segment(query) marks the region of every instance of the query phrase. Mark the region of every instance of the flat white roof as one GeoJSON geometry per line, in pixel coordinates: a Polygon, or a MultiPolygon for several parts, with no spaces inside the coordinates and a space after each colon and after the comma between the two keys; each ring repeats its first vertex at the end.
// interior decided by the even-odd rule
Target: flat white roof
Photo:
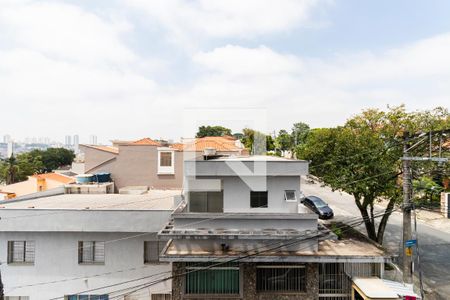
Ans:
{"type": "Polygon", "coordinates": [[[174,210],[174,196],[181,195],[181,190],[150,190],[148,193],[140,195],[114,194],[68,194],[45,197],[27,200],[10,200],[0,201],[0,209],[28,209],[32,210],[41,209],[71,209],[78,210],[82,209],[97,210],[174,210]]]}

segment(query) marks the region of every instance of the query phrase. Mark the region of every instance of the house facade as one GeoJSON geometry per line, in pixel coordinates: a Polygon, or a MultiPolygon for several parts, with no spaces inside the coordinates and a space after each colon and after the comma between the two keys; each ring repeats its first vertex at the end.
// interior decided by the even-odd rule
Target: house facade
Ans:
{"type": "Polygon", "coordinates": [[[112,176],[117,190],[124,187],[131,186],[145,186],[151,189],[180,189],[183,185],[183,161],[187,158],[202,156],[205,149],[215,149],[218,153],[240,155],[246,151],[242,145],[231,137],[206,137],[197,139],[186,139],[181,143],[172,144],[164,143],[147,138],[132,142],[120,141],[114,141],[112,146],[84,145],[80,145],[81,152],[84,152],[85,168],[85,173],[109,172],[112,176]]]}
{"type": "Polygon", "coordinates": [[[300,176],[308,174],[308,163],[304,161],[264,156],[230,157],[218,157],[185,161],[186,180],[185,199],[171,216],[171,222],[159,233],[160,239],[169,240],[159,259],[172,263],[172,299],[328,299],[351,299],[351,277],[356,276],[381,276],[385,260],[384,251],[372,244],[356,240],[338,241],[334,235],[319,226],[317,216],[300,203],[300,176]]]}
{"type": "Polygon", "coordinates": [[[18,197],[31,194],[45,191],[54,189],[75,182],[75,178],[73,177],[57,173],[47,173],[43,174],[38,174],[29,176],[27,180],[20,182],[0,187],[0,191],[12,194],[14,194],[14,197],[18,197]]]}
{"type": "MultiPolygon", "coordinates": [[[[170,264],[159,261],[158,255],[163,246],[158,240],[157,233],[169,217],[177,200],[178,191],[158,191],[154,190],[144,195],[97,194],[83,195],[68,194],[27,200],[11,200],[1,202],[0,250],[1,272],[6,299],[34,300],[63,299],[75,300],[84,299],[135,299],[132,292],[127,298],[119,297],[127,289],[167,275],[171,270],[170,264]]],[[[169,280],[140,291],[138,296],[150,299],[167,299],[171,292],[171,284],[169,280]]]]}

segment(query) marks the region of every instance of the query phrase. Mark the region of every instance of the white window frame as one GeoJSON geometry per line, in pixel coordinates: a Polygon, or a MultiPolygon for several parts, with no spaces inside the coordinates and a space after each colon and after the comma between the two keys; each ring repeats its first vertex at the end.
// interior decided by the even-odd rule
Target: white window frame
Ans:
{"type": "Polygon", "coordinates": [[[157,173],[163,175],[170,175],[175,174],[175,163],[174,159],[175,155],[175,151],[173,149],[165,147],[160,147],[162,148],[158,148],[158,160],[157,173]],[[171,153],[171,166],[161,166],[161,153],[171,153]]]}
{"type": "Polygon", "coordinates": [[[297,194],[296,190],[285,190],[284,193],[284,198],[286,202],[298,202],[297,194]],[[287,194],[287,192],[294,192],[294,194],[295,198],[293,199],[288,199],[287,194]]]}

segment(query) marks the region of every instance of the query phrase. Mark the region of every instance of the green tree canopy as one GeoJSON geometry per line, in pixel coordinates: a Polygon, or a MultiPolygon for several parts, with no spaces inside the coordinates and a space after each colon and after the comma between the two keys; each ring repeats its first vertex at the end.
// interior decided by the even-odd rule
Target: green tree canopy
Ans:
{"type": "Polygon", "coordinates": [[[250,153],[257,155],[265,155],[269,151],[274,150],[274,142],[272,137],[261,132],[248,128],[243,128],[243,136],[241,140],[245,147],[250,150],[250,153]]]}
{"type": "Polygon", "coordinates": [[[305,142],[307,136],[310,130],[310,128],[308,124],[302,122],[298,122],[293,124],[292,131],[291,136],[292,134],[292,141],[294,146],[297,146],[305,142]]]}
{"type": "Polygon", "coordinates": [[[342,190],[352,195],[364,221],[368,236],[373,240],[382,243],[387,222],[396,202],[400,201],[402,192],[398,181],[401,170],[400,159],[403,147],[401,138],[405,132],[412,132],[432,130],[439,128],[448,128],[448,112],[439,108],[431,111],[407,113],[404,107],[400,106],[383,111],[374,109],[367,110],[348,120],[344,126],[333,128],[315,129],[310,131],[304,144],[297,148],[297,157],[310,160],[310,172],[321,178],[325,184],[336,190],[342,190]],[[380,221],[376,222],[376,213],[374,213],[374,205],[377,200],[382,198],[387,200],[388,204],[380,221]]]}
{"type": "Polygon", "coordinates": [[[0,182],[7,184],[10,184],[26,180],[28,176],[35,174],[51,172],[61,166],[70,165],[75,157],[73,151],[62,148],[50,148],[46,150],[34,150],[30,152],[17,155],[17,157],[13,156],[3,161],[0,161],[0,182]]]}
{"type": "Polygon", "coordinates": [[[196,135],[197,138],[199,138],[207,136],[224,136],[226,135],[231,136],[232,134],[231,129],[226,128],[222,126],[211,126],[207,125],[209,126],[200,126],[196,135]]]}
{"type": "Polygon", "coordinates": [[[292,141],[292,137],[286,130],[282,129],[283,130],[280,130],[276,138],[275,139],[275,147],[280,150],[285,151],[289,150],[291,149],[293,144],[292,141]]]}

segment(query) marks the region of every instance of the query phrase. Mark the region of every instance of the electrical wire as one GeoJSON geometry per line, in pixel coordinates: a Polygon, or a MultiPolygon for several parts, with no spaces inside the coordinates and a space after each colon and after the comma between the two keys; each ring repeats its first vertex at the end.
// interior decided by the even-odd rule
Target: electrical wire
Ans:
{"type": "MultiPolygon", "coordinates": [[[[152,285],[169,280],[175,278],[179,276],[183,276],[189,273],[207,269],[220,265],[229,263],[234,261],[238,261],[243,259],[249,257],[255,256],[265,252],[272,251],[283,247],[292,245],[296,243],[302,242],[304,240],[298,240],[298,237],[286,240],[275,243],[276,244],[282,243],[274,248],[270,248],[266,250],[251,254],[248,254],[242,257],[235,258],[231,260],[223,262],[203,268],[194,270],[181,275],[171,276],[159,281],[152,282],[151,285],[152,285]],[[295,240],[287,245],[286,242],[290,240],[295,240]]],[[[357,219],[351,223],[356,222],[356,223],[352,225],[346,224],[341,227],[336,228],[341,228],[350,226],[352,228],[344,229],[343,233],[344,232],[353,228],[363,223],[365,219],[370,219],[370,217],[361,217],[357,219]]],[[[88,292],[105,289],[111,287],[116,286],[122,284],[115,284],[113,285],[105,286],[80,292],[72,295],[77,295],[88,292]]],[[[375,214],[374,217],[377,218],[382,216],[386,214],[390,214],[392,212],[384,212],[379,214],[375,214]]],[[[317,234],[306,239],[317,238],[324,234],[317,234]]],[[[51,300],[61,299],[64,297],[58,297],[50,299],[51,300]]],[[[134,281],[141,280],[142,278],[134,280],[134,281]]],[[[214,260],[219,260],[223,258],[218,258],[214,260]]],[[[255,249],[252,250],[250,251],[255,251],[255,249]]],[[[214,261],[213,259],[209,262],[214,261]]],[[[199,264],[204,264],[203,262],[199,264]]],[[[250,250],[246,252],[248,253],[250,250]]],[[[138,286],[142,286],[142,284],[138,286]]],[[[146,286],[142,288],[146,288],[146,286]]]]}
{"type": "MultiPolygon", "coordinates": [[[[152,282],[145,286],[139,285],[139,287],[135,290],[127,292],[127,293],[115,296],[110,300],[112,300],[122,296],[126,296],[130,294],[143,289],[162,282],[165,281],[176,278],[177,277],[184,276],[191,273],[209,269],[214,267],[218,265],[226,264],[234,261],[238,261],[251,256],[255,256],[260,254],[264,252],[275,250],[282,247],[289,246],[296,243],[301,242],[309,238],[308,238],[298,241],[294,241],[293,243],[281,245],[281,246],[263,251],[258,253],[253,254],[239,258],[233,259],[229,261],[210,266],[206,267],[202,269],[195,269],[191,271],[186,272],[182,274],[173,275],[173,276],[167,278],[162,281],[156,281],[152,282]]],[[[361,224],[359,223],[358,223],[343,230],[343,232],[345,232],[351,229],[356,225],[361,224]]],[[[318,237],[321,235],[316,235],[311,237],[310,238],[312,238],[318,237]]],[[[376,216],[377,218],[387,213],[385,213],[376,216]]],[[[348,226],[348,224],[347,224],[343,226],[348,226]]],[[[306,245],[307,248],[310,245],[306,245]]],[[[364,220],[360,221],[363,222],[364,220]]]]}

